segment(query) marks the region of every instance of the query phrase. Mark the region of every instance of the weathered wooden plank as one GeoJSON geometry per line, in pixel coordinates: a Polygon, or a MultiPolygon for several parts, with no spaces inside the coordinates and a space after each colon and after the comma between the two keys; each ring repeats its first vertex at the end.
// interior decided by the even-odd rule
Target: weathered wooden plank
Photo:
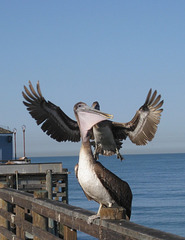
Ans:
{"type": "MultiPolygon", "coordinates": [[[[14,176],[11,174],[7,175],[6,176],[6,181],[8,185],[8,187],[12,188],[16,187],[15,186],[14,176]]],[[[0,175],[1,178],[0,179],[3,177],[1,176],[0,175]]]]}
{"type": "Polygon", "coordinates": [[[160,231],[161,230],[158,230],[146,227],[124,220],[117,221],[117,224],[115,224],[115,221],[111,220],[102,220],[101,222],[101,226],[109,229],[110,230],[122,235],[122,236],[126,236],[130,238],[130,239],[145,240],[143,239],[149,240],[147,239],[154,240],[185,240],[185,238],[172,234],[160,231]]]}
{"type": "MultiPolygon", "coordinates": [[[[52,170],[47,170],[46,173],[46,189],[48,193],[48,199],[52,199],[53,197],[53,186],[52,181],[53,179],[52,174],[52,170]]],[[[49,232],[54,233],[55,229],[54,228],[54,220],[50,218],[48,218],[48,224],[49,232]]]]}
{"type": "Polygon", "coordinates": [[[67,240],[77,240],[77,231],[73,229],[69,228],[65,226],[64,227],[64,239],[67,240]]]}
{"type": "Polygon", "coordinates": [[[25,220],[23,221],[19,218],[16,216],[15,215],[15,220],[14,221],[15,225],[23,229],[24,232],[28,232],[28,233],[32,234],[32,223],[29,222],[25,220]]]}
{"type": "MultiPolygon", "coordinates": [[[[20,219],[18,220],[22,223],[24,221],[25,216],[25,212],[24,208],[20,207],[17,205],[16,206],[16,217],[20,219]]],[[[25,239],[25,233],[22,225],[21,223],[21,227],[20,225],[16,225],[16,236],[22,239],[25,239]]]]}
{"type": "Polygon", "coordinates": [[[33,164],[17,164],[5,165],[1,165],[0,172],[0,174],[14,174],[16,170],[19,174],[22,173],[44,173],[49,169],[51,169],[53,173],[57,173],[60,172],[60,174],[63,170],[62,163],[41,163],[37,164],[31,163],[33,164]]]}
{"type": "Polygon", "coordinates": [[[66,197],[67,195],[67,193],[65,192],[57,192],[59,193],[55,193],[54,192],[53,197],[66,197]]]}
{"type": "Polygon", "coordinates": [[[115,220],[126,219],[126,210],[124,208],[120,207],[114,208],[110,208],[102,207],[100,211],[100,218],[103,219],[110,219],[115,220]]]}
{"type": "MultiPolygon", "coordinates": [[[[63,181],[64,182],[66,183],[65,194],[66,192],[66,197],[63,198],[63,202],[68,204],[68,192],[69,194],[68,187],[68,176],[67,174],[63,181]]],[[[67,170],[68,169],[62,169],[67,172],[65,173],[68,173],[67,170]]],[[[64,192],[64,189],[63,190],[64,192]]]]}
{"type": "Polygon", "coordinates": [[[27,183],[29,184],[19,184],[18,186],[19,190],[26,190],[24,191],[29,190],[40,189],[45,188],[45,184],[43,183],[44,184],[37,183],[39,184],[31,184],[27,183]]]}
{"type": "Polygon", "coordinates": [[[42,240],[44,239],[51,240],[60,240],[62,239],[56,236],[54,236],[54,235],[39,228],[35,226],[33,226],[33,235],[37,237],[42,240]]]}
{"type": "Polygon", "coordinates": [[[52,170],[48,169],[46,172],[46,189],[48,193],[48,199],[52,199],[52,191],[53,193],[52,188],[52,170]]]}
{"type": "MultiPolygon", "coordinates": [[[[2,198],[0,198],[0,208],[2,211],[2,212],[6,211],[7,213],[8,209],[8,202],[2,198]]],[[[6,218],[1,216],[0,217],[0,226],[6,229],[8,229],[8,222],[6,218]]],[[[0,186],[0,188],[7,187],[7,183],[1,183],[0,186]]],[[[2,236],[1,239],[3,240],[7,240],[6,236],[2,236]]]]}
{"type": "MultiPolygon", "coordinates": [[[[43,214],[41,215],[37,213],[32,209],[33,223],[33,227],[39,227],[40,231],[41,230],[47,231],[48,221],[48,219],[47,218],[43,216],[43,214]]],[[[35,191],[34,194],[34,198],[47,198],[48,196],[48,192],[46,191],[35,191]]],[[[36,236],[33,230],[34,236],[33,240],[42,240],[43,238],[37,235],[36,236]]]]}
{"type": "MultiPolygon", "coordinates": [[[[87,224],[87,218],[86,221],[85,221],[79,218],[75,218],[67,215],[62,214],[61,217],[61,223],[65,223],[66,226],[68,226],[68,228],[75,229],[79,231],[83,232],[92,236],[98,238],[100,237],[99,230],[99,226],[95,223],[94,222],[91,224],[87,224]]],[[[108,236],[110,237],[112,235],[108,236]]]]}
{"type": "MultiPolygon", "coordinates": [[[[99,229],[99,239],[102,240],[110,240],[108,239],[115,240],[138,240],[137,238],[135,239],[135,238],[120,234],[116,233],[117,234],[113,234],[113,232],[111,230],[107,229],[104,228],[100,226],[99,229]]],[[[144,240],[150,240],[148,239],[141,239],[144,240]]]]}
{"type": "Polygon", "coordinates": [[[8,187],[7,182],[2,181],[1,183],[0,181],[0,188],[4,188],[8,187]]]}
{"type": "Polygon", "coordinates": [[[64,188],[66,187],[66,183],[58,183],[58,182],[55,184],[53,184],[53,187],[57,187],[64,188]]]}
{"type": "Polygon", "coordinates": [[[1,216],[5,219],[11,222],[13,221],[15,215],[13,213],[9,212],[8,211],[1,208],[0,209],[0,216],[1,216]]]}
{"type": "Polygon", "coordinates": [[[0,227],[0,238],[1,240],[5,238],[2,237],[6,237],[6,239],[11,240],[23,240],[15,236],[15,234],[9,231],[5,228],[1,226],[0,227]]]}
{"type": "Polygon", "coordinates": [[[21,192],[18,193],[18,190],[16,193],[16,190],[9,188],[6,192],[6,189],[0,189],[1,190],[3,191],[0,191],[0,198],[2,198],[6,201],[10,202],[12,204],[17,204],[17,205],[22,207],[24,208],[31,209],[32,207],[32,202],[33,196],[31,194],[24,192],[25,193],[21,192]]]}

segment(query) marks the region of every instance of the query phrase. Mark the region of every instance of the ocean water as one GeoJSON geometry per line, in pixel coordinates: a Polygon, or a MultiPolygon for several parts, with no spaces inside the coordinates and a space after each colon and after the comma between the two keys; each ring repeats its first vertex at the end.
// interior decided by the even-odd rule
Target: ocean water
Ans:
{"type": "MultiPolygon", "coordinates": [[[[185,237],[185,154],[179,154],[155,154],[133,155],[124,155],[125,160],[121,162],[115,156],[109,157],[99,157],[102,164],[117,175],[122,179],[128,182],[132,190],[133,196],[131,221],[135,223],[185,237]]],[[[68,168],[71,173],[69,175],[69,204],[97,212],[99,205],[93,201],[88,201],[79,185],[74,173],[74,167],[78,161],[78,156],[74,157],[32,157],[32,162],[36,163],[51,162],[62,162],[64,168],[68,168]]],[[[83,240],[91,240],[95,238],[79,232],[78,235],[78,239],[83,240]]]]}

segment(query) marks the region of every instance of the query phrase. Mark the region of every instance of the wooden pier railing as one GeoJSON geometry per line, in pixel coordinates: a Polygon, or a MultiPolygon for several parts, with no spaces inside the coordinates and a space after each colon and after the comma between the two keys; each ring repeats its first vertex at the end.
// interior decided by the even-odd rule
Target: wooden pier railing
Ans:
{"type": "Polygon", "coordinates": [[[30,164],[20,164],[0,165],[0,182],[7,183],[8,187],[32,193],[37,190],[43,190],[43,189],[48,191],[48,198],[51,199],[60,200],[66,203],[68,202],[68,173],[67,169],[63,168],[62,163],[57,163],[42,163],[38,164],[34,163],[30,164]]]}
{"type": "Polygon", "coordinates": [[[87,224],[88,217],[94,213],[89,211],[54,200],[43,198],[47,196],[47,190],[37,191],[33,194],[9,188],[0,188],[0,239],[5,240],[9,239],[14,240],[30,239],[39,240],[57,240],[61,239],[70,240],[76,240],[77,238],[76,230],[84,232],[99,239],[116,240],[120,239],[129,240],[185,240],[185,238],[171,234],[148,228],[135,224],[126,220],[109,220],[97,219],[91,224],[87,224]],[[59,223],[63,225],[63,237],[59,233],[52,233],[49,229],[49,220],[53,220],[53,224],[59,223]]]}

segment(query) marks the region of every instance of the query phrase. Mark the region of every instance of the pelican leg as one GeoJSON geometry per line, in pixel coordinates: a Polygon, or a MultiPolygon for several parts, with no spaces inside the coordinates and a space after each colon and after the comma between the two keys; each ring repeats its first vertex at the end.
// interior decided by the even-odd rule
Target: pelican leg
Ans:
{"type": "Polygon", "coordinates": [[[90,216],[87,221],[88,224],[92,224],[92,223],[95,219],[100,218],[100,211],[103,205],[100,203],[100,204],[97,214],[93,215],[90,216]]]}
{"type": "Polygon", "coordinates": [[[97,152],[97,146],[96,146],[94,141],[91,141],[90,143],[91,145],[94,149],[93,156],[95,160],[98,160],[99,156],[97,152]]]}
{"type": "Polygon", "coordinates": [[[99,154],[97,150],[97,148],[96,146],[93,154],[95,160],[98,160],[99,158],[99,154]]]}
{"type": "Polygon", "coordinates": [[[102,207],[104,206],[100,203],[99,209],[98,210],[97,215],[100,216],[100,212],[102,207]]]}
{"type": "Polygon", "coordinates": [[[121,160],[121,161],[124,160],[123,156],[122,156],[117,148],[116,149],[117,158],[121,160]]]}

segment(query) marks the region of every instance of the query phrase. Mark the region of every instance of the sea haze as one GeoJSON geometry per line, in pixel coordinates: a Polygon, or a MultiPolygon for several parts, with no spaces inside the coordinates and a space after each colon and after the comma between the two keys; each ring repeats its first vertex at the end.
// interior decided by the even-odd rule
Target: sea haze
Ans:
{"type": "MultiPolygon", "coordinates": [[[[102,164],[122,179],[128,182],[132,190],[133,194],[132,212],[131,221],[142,225],[179,235],[185,237],[185,154],[179,153],[181,154],[156,154],[134,155],[125,155],[125,160],[121,162],[120,160],[116,159],[116,156],[108,157],[99,157],[102,164]]],[[[93,201],[88,201],[79,185],[74,173],[74,167],[78,161],[78,156],[74,157],[66,157],[31,157],[32,163],[57,162],[62,162],[64,168],[67,168],[71,172],[69,175],[69,204],[97,212],[99,205],[93,201]]],[[[78,239],[85,240],[96,239],[79,232],[78,239]]]]}

